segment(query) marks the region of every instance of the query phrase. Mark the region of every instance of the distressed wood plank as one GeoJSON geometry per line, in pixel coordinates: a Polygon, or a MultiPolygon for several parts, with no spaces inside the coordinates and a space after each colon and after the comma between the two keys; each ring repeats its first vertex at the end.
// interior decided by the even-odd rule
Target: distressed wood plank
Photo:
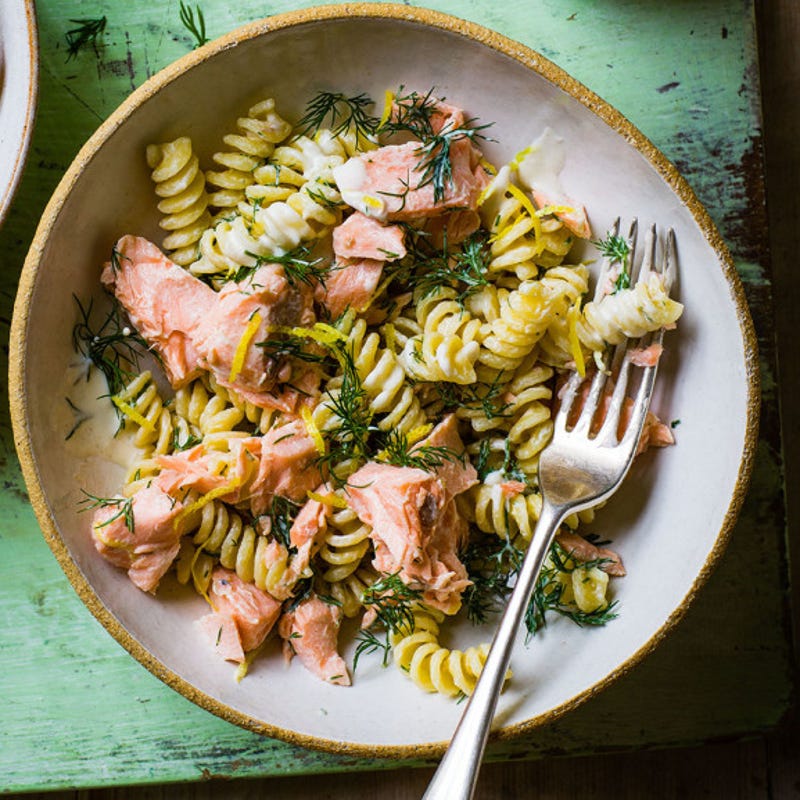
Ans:
{"type": "MultiPolygon", "coordinates": [[[[588,0],[513,1],[495,6],[473,0],[441,0],[429,6],[491,26],[539,50],[619,108],[681,168],[728,240],[748,289],[761,347],[765,375],[764,414],[753,487],[728,553],[682,624],[652,656],[618,683],[557,724],[516,743],[493,747],[492,757],[497,760],[604,752],[609,756],[580,762],[591,765],[622,759],[617,751],[701,741],[771,728],[788,705],[790,688],[785,598],[779,426],[774,389],[775,360],[769,274],[767,270],[754,28],[749,0],[677,0],[665,5],[624,0],[606,8],[588,0]]],[[[6,491],[0,501],[0,687],[5,719],[0,738],[0,771],[8,790],[166,782],[221,776],[285,775],[393,767],[397,764],[342,760],[257,737],[212,717],[162,685],[118,647],[83,608],[45,546],[25,499],[4,410],[0,414],[0,470],[6,491]]],[[[77,148],[132,89],[159,68],[188,50],[190,43],[177,22],[177,3],[134,9],[118,0],[42,0],[38,5],[42,51],[40,114],[28,169],[6,226],[0,232],[0,325],[7,323],[19,268],[40,211],[77,148]],[[69,19],[101,15],[110,18],[104,49],[66,64],[63,37],[69,19]]],[[[229,4],[207,0],[202,4],[211,36],[250,19],[300,6],[291,2],[229,4]]],[[[499,764],[487,770],[487,792],[498,774],[509,794],[529,785],[525,768],[508,772],[499,764]]],[[[425,783],[422,772],[404,777],[393,796],[407,796],[425,783]]],[[[307,784],[286,778],[264,784],[293,795],[307,784]]],[[[331,785],[344,797],[351,779],[333,776],[309,785],[331,785]]],[[[741,761],[754,765],[761,755],[745,746],[728,771],[741,761]]],[[[385,787],[382,777],[360,777],[360,787],[385,787]]],[[[546,787],[549,760],[531,768],[546,787]]],[[[655,754],[644,759],[653,769],[663,763],[655,754]]],[[[165,797],[166,788],[142,796],[165,797]]],[[[567,768],[558,779],[569,781],[567,768]]]]}

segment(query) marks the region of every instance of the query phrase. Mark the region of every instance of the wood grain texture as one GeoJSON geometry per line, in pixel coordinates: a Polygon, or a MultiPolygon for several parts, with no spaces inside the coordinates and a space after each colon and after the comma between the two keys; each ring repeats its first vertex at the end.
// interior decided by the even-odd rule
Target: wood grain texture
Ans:
{"type": "MultiPolygon", "coordinates": [[[[480,797],[643,797],[797,797],[796,729],[763,738],[790,706],[792,682],[789,648],[780,429],[776,382],[775,321],[787,335],[781,367],[785,431],[798,428],[791,403],[798,386],[797,359],[791,360],[796,285],[790,232],[797,218],[797,122],[784,98],[797,96],[798,73],[787,70],[798,35],[798,10],[792,0],[765,3],[762,10],[768,155],[777,315],[772,310],[753,5],[749,0],[676,0],[670,3],[519,0],[493,5],[476,0],[444,0],[426,5],[483,23],[538,49],[625,113],[678,165],[722,230],[745,281],[759,336],[765,377],[761,443],[751,493],[727,554],[679,628],[637,669],[559,723],[512,746],[497,748],[481,779],[480,797]],[[641,750],[715,740],[701,749],[641,750]],[[745,735],[756,738],[729,745],[718,741],[745,735]]],[[[403,798],[420,796],[430,774],[427,769],[362,772],[396,765],[346,761],[265,740],[218,720],[164,687],[117,646],[79,603],[38,533],[13,454],[6,409],[0,413],[0,469],[5,490],[0,501],[0,677],[0,788],[7,790],[152,784],[148,787],[59,792],[51,798],[146,798],[403,798]],[[346,774],[289,776],[340,770],[346,774]]],[[[40,112],[28,168],[7,223],[0,232],[0,324],[7,327],[18,271],[41,209],[80,144],[137,84],[190,47],[173,2],[134,9],[118,0],[42,0],[38,5],[42,51],[40,112]],[[110,20],[104,48],[67,63],[62,38],[70,19],[102,15],[110,20]]],[[[211,36],[250,19],[299,6],[295,2],[202,2],[211,36]]],[[[787,466],[797,468],[797,434],[788,439],[787,466]]]]}

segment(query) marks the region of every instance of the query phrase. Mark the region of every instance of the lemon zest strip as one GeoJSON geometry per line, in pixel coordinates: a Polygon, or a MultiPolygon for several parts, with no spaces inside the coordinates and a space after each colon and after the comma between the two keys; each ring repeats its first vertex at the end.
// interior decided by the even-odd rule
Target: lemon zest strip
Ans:
{"type": "Polygon", "coordinates": [[[235,353],[228,380],[229,383],[233,383],[241,371],[245,360],[248,348],[260,325],[262,318],[259,312],[255,311],[251,316],[236,348],[235,353]]]}

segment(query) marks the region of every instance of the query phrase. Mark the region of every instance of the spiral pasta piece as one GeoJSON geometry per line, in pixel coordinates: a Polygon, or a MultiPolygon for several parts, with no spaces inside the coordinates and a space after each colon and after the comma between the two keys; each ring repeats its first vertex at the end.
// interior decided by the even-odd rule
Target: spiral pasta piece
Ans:
{"type": "Polygon", "coordinates": [[[572,245],[572,237],[568,229],[554,216],[545,214],[543,210],[537,210],[529,196],[513,183],[511,166],[505,165],[497,173],[482,194],[479,211],[483,224],[491,233],[490,259],[488,269],[493,274],[512,273],[521,280],[537,278],[541,267],[551,267],[561,263],[572,245]]]}
{"type": "MultiPolygon", "coordinates": [[[[326,531],[318,554],[324,563],[323,579],[329,583],[334,584],[345,580],[355,572],[369,549],[371,528],[360,520],[350,508],[335,510],[329,517],[326,531]]],[[[341,490],[337,496],[343,497],[341,490]]]]}
{"type": "Polygon", "coordinates": [[[246,116],[237,119],[238,132],[225,135],[223,141],[231,150],[213,153],[212,160],[224,169],[206,172],[206,181],[210,188],[209,204],[223,212],[235,208],[245,200],[245,189],[254,182],[253,171],[273,153],[276,144],[284,140],[291,132],[291,125],[276,113],[274,99],[268,98],[251,107],[246,116]]]}
{"type": "Polygon", "coordinates": [[[158,210],[163,216],[158,225],[168,232],[161,245],[174,262],[186,268],[199,257],[199,243],[203,233],[211,223],[211,216],[208,207],[208,198],[205,187],[205,178],[199,167],[199,161],[193,150],[191,138],[181,137],[173,141],[161,144],[152,144],[147,147],[146,156],[156,194],[163,199],[158,204],[158,210]]]}
{"type": "Polygon", "coordinates": [[[231,403],[229,394],[219,389],[210,392],[204,379],[199,378],[176,391],[174,403],[175,414],[186,421],[199,438],[206,440],[210,437],[221,440],[226,440],[247,434],[234,430],[244,418],[244,410],[231,403]]]}
{"type": "Polygon", "coordinates": [[[490,648],[487,642],[463,651],[445,648],[439,644],[439,625],[444,617],[439,612],[420,608],[413,611],[414,625],[412,631],[402,630],[390,636],[395,663],[419,686],[427,692],[438,692],[448,696],[471,695],[485,663],[490,648]]]}
{"type": "Polygon", "coordinates": [[[364,608],[363,597],[365,591],[378,579],[378,575],[370,566],[362,565],[346,577],[331,583],[321,580],[317,580],[316,591],[319,596],[327,595],[337,601],[345,618],[355,618],[364,608]]]}
{"type": "Polygon", "coordinates": [[[165,454],[171,450],[173,439],[173,419],[161,396],[150,371],[146,370],[136,376],[116,395],[111,399],[124,416],[126,429],[134,431],[134,444],[146,452],[148,457],[157,454],[165,454]]]}
{"type": "Polygon", "coordinates": [[[525,281],[516,290],[499,295],[500,315],[487,326],[488,330],[481,341],[477,362],[496,372],[516,370],[524,358],[531,352],[542,337],[553,320],[557,311],[552,302],[552,293],[548,286],[540,281],[525,281]]]}
{"type": "Polygon", "coordinates": [[[444,381],[465,385],[475,382],[477,378],[474,366],[480,351],[481,321],[472,318],[468,311],[456,301],[457,292],[453,289],[444,286],[416,300],[416,315],[423,332],[407,340],[399,357],[400,362],[407,373],[416,380],[429,381],[444,381]]]}
{"type": "Polygon", "coordinates": [[[597,301],[589,302],[583,310],[583,318],[578,324],[578,334],[582,342],[591,350],[601,350],[608,344],[619,344],[627,338],[638,338],[649,332],[674,325],[682,311],[682,305],[669,297],[662,277],[657,273],[651,272],[632,288],[620,290],[597,301]]]}

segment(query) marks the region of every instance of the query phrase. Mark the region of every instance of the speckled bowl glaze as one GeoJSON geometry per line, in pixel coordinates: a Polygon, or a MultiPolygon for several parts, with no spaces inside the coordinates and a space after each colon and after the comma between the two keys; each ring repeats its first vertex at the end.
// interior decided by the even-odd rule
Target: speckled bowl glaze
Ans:
{"type": "MultiPolygon", "coordinates": [[[[459,703],[420,691],[399,669],[381,667],[378,658],[362,660],[351,689],[322,684],[296,664],[286,668],[275,645],[257,660],[245,680],[236,683],[231,666],[210,653],[192,623],[206,608],[201,598],[166,588],[155,597],[143,593],[93,551],[88,516],[77,512],[82,487],[113,494],[121,473],[102,441],[79,448],[63,438],[71,423],[62,374],[73,356],[70,334],[78,316],[72,295],[100,298],[99,268],[116,238],[128,231],[158,239],[157,214],[144,153],[146,144],[188,134],[206,162],[234,121],[253,101],[272,95],[284,117],[297,120],[307,100],[321,89],[367,93],[380,100],[388,87],[430,88],[494,127],[485,153],[493,163],[503,163],[550,125],[567,142],[568,158],[562,177],[567,192],[585,203],[595,231],[604,233],[617,215],[675,228],[679,244],[680,277],[677,294],[687,307],[678,331],[670,333],[653,408],[668,420],[680,419],[675,447],[646,454],[636,462],[624,488],[600,514],[594,529],[612,539],[625,560],[629,575],[615,584],[621,615],[607,627],[590,631],[558,620],[526,647],[521,634],[513,661],[514,679],[502,697],[497,718],[498,736],[509,737],[557,719],[636,664],[662,640],[679,620],[723,551],[745,493],[755,446],[759,390],[755,339],[743,292],[728,253],[708,216],[672,165],[619,113],[534,51],[484,28],[430,11],[386,4],[312,8],[255,22],[193,52],[146,82],[104,123],[77,156],[48,204],[25,265],[14,315],[11,348],[11,404],[17,445],[33,504],[48,542],[81,598],[113,636],[140,662],[180,693],[226,719],[263,734],[336,752],[388,757],[432,755],[441,752],[462,710],[459,703]]],[[[457,629],[444,644],[462,647],[491,636],[491,630],[457,629]]]]}
{"type": "Polygon", "coordinates": [[[38,41],[34,5],[32,0],[5,0],[0,18],[0,225],[4,220],[23,171],[33,127],[38,91],[38,41]]]}

